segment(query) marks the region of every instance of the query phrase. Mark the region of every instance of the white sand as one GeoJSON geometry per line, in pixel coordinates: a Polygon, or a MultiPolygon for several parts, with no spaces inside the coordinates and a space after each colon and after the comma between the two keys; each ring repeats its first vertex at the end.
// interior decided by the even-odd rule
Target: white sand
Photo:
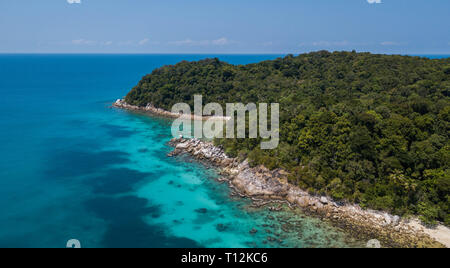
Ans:
{"type": "Polygon", "coordinates": [[[450,248],[450,228],[447,227],[442,225],[438,225],[437,227],[433,228],[429,228],[422,225],[419,220],[415,219],[410,221],[409,225],[413,228],[419,230],[421,230],[437,241],[443,244],[444,245],[448,248],[450,248]]]}

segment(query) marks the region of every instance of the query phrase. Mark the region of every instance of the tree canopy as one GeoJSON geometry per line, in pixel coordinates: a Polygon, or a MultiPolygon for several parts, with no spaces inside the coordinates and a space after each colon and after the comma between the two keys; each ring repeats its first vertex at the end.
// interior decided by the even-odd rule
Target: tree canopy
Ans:
{"type": "Polygon", "coordinates": [[[280,103],[280,146],[274,150],[259,150],[259,140],[249,139],[223,139],[214,141],[223,147],[230,156],[248,158],[253,165],[263,164],[272,169],[281,167],[290,171],[290,182],[296,184],[312,193],[329,195],[336,199],[359,203],[365,207],[389,211],[398,214],[419,214],[424,222],[433,223],[437,220],[450,224],[450,145],[449,141],[450,125],[450,59],[433,60],[419,57],[388,55],[375,55],[368,53],[322,51],[296,56],[290,55],[274,60],[253,64],[235,66],[215,59],[208,59],[196,62],[181,62],[175,65],[159,68],[143,78],[126,97],[126,103],[143,106],[150,102],[157,107],[170,110],[173,104],[183,102],[193,105],[193,95],[202,94],[205,102],[216,102],[222,104],[238,102],[247,103],[280,103]]]}

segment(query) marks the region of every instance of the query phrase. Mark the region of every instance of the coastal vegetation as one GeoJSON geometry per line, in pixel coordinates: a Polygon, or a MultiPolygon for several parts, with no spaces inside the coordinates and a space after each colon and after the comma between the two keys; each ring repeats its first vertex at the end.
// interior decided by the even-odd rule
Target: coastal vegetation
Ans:
{"type": "Polygon", "coordinates": [[[202,94],[204,103],[215,102],[223,106],[227,103],[280,103],[280,144],[276,150],[260,150],[260,139],[219,139],[214,142],[222,147],[229,156],[249,159],[251,165],[262,164],[271,169],[283,168],[290,172],[290,182],[314,194],[328,195],[337,200],[359,203],[364,207],[387,211],[400,215],[417,214],[426,223],[434,224],[438,220],[450,226],[450,95],[450,59],[433,60],[419,57],[388,55],[375,55],[368,53],[321,51],[297,56],[289,55],[283,58],[254,64],[234,66],[216,59],[209,59],[196,62],[183,62],[157,69],[142,79],[124,99],[131,105],[145,106],[150,103],[159,108],[170,110],[175,103],[183,102],[193,106],[193,95],[202,94]]]}

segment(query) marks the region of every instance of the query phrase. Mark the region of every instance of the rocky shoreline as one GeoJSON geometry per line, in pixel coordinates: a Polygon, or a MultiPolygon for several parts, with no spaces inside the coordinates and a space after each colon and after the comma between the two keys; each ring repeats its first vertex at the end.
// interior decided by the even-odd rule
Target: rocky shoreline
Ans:
{"type": "Polygon", "coordinates": [[[176,119],[179,118],[183,118],[195,120],[201,120],[205,121],[210,119],[226,121],[230,119],[228,117],[212,116],[201,116],[201,117],[194,115],[184,115],[180,113],[174,113],[167,111],[163,109],[157,108],[151,104],[147,104],[145,107],[141,107],[133,105],[131,105],[127,103],[122,99],[118,99],[117,101],[112,104],[113,107],[134,111],[142,112],[164,117],[176,119]]]}
{"type": "MultiPolygon", "coordinates": [[[[278,203],[283,203],[291,207],[299,207],[306,213],[313,216],[317,216],[345,230],[355,237],[366,240],[378,239],[383,247],[398,247],[417,248],[430,247],[434,248],[445,247],[450,248],[450,229],[442,225],[435,228],[428,228],[424,226],[416,219],[409,220],[377,211],[369,210],[364,210],[357,205],[337,203],[327,197],[314,196],[287,182],[288,173],[280,169],[271,171],[262,166],[251,168],[247,161],[242,162],[237,159],[227,157],[223,150],[210,143],[194,139],[189,140],[181,138],[172,140],[168,143],[175,148],[169,155],[170,157],[186,154],[207,165],[211,165],[219,169],[222,176],[219,180],[229,183],[230,187],[240,196],[250,198],[256,206],[278,203]]],[[[111,105],[117,108],[146,113],[162,117],[173,118],[179,118],[184,115],[170,112],[153,106],[149,103],[145,108],[127,104],[123,99],[119,99],[111,105]]],[[[199,118],[193,115],[185,115],[194,120],[207,120],[212,117],[203,117],[199,118]]],[[[213,117],[219,120],[229,120],[225,117],[213,117]]],[[[277,210],[278,208],[274,206],[270,209],[277,210]]]]}
{"type": "MultiPolygon", "coordinates": [[[[431,248],[450,247],[446,240],[438,242],[429,230],[413,220],[402,219],[399,217],[376,211],[364,210],[357,205],[337,203],[325,196],[313,196],[297,187],[288,183],[288,173],[281,169],[271,171],[262,166],[250,167],[247,161],[242,162],[237,159],[227,157],[223,150],[210,143],[194,139],[173,138],[169,143],[175,149],[168,155],[172,157],[187,154],[204,164],[211,165],[219,169],[221,176],[220,180],[225,181],[242,196],[252,199],[256,205],[266,205],[270,203],[284,203],[291,207],[300,207],[305,213],[316,216],[330,222],[335,226],[342,228],[349,232],[352,236],[367,240],[378,239],[383,247],[406,248],[431,248]]],[[[448,235],[448,229],[445,229],[446,235],[448,235]]],[[[277,210],[275,206],[270,209],[277,210]]]]}

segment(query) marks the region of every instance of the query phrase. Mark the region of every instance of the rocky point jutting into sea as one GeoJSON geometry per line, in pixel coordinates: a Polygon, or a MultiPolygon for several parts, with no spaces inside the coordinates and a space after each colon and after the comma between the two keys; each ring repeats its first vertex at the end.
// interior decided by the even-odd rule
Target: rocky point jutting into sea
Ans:
{"type": "MultiPolygon", "coordinates": [[[[270,170],[262,166],[251,167],[247,160],[241,161],[236,158],[229,158],[222,149],[209,142],[196,139],[174,138],[168,143],[175,149],[168,155],[172,157],[187,154],[204,164],[213,166],[219,170],[223,181],[227,181],[231,187],[243,196],[251,199],[256,205],[265,205],[269,203],[284,203],[292,207],[299,207],[306,213],[320,218],[346,230],[353,236],[367,240],[378,239],[383,247],[450,247],[449,238],[449,229],[443,226],[433,229],[427,228],[418,223],[416,219],[405,219],[382,212],[362,209],[359,205],[336,202],[325,196],[314,196],[294,185],[288,183],[288,172],[281,169],[270,170]]],[[[175,114],[156,108],[151,105],[140,107],[129,105],[119,99],[113,106],[130,110],[148,112],[155,115],[173,117],[177,116],[175,114]]]]}

